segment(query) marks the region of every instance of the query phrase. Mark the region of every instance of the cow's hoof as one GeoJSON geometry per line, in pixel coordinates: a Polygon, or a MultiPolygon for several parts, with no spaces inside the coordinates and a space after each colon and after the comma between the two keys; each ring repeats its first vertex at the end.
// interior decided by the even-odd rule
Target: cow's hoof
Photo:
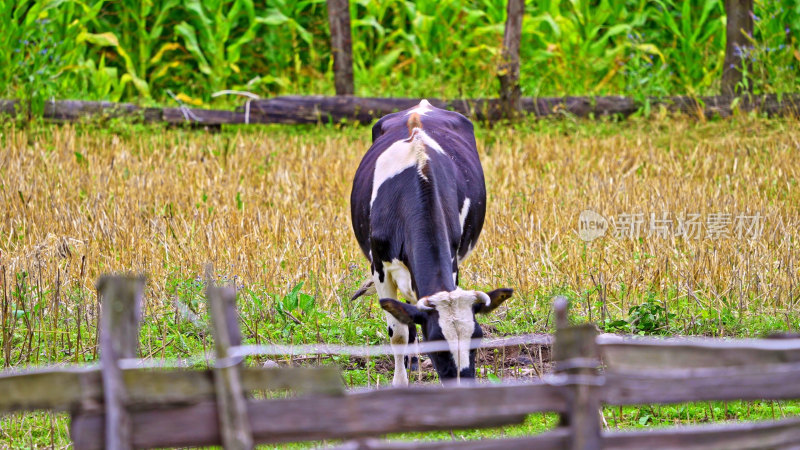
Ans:
{"type": "Polygon", "coordinates": [[[406,374],[399,376],[396,373],[394,377],[392,383],[393,387],[405,387],[409,385],[409,381],[406,374]]]}

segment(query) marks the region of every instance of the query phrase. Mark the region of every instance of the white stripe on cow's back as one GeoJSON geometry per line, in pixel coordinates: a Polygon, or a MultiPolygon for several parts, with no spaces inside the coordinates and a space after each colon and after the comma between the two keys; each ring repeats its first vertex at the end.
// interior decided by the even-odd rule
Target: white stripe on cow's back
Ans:
{"type": "Polygon", "coordinates": [[[418,135],[420,139],[424,142],[426,146],[433,149],[442,154],[446,154],[443,149],[438,142],[428,135],[423,129],[415,128],[416,132],[418,129],[418,135]]]}
{"type": "MultiPolygon", "coordinates": [[[[463,236],[463,234],[467,216],[471,205],[471,200],[467,197],[465,197],[459,216],[461,228],[461,232],[463,236]]],[[[466,251],[463,256],[464,257],[458,256],[457,258],[459,267],[471,252],[473,247],[467,243],[468,246],[466,251]]]]}
{"type": "Polygon", "coordinates": [[[422,171],[429,158],[425,147],[433,149],[444,154],[442,147],[432,138],[420,128],[414,128],[409,138],[396,141],[379,156],[376,161],[373,179],[373,186],[370,204],[371,207],[382,184],[407,169],[416,165],[420,176],[427,180],[422,171]]]}
{"type": "Polygon", "coordinates": [[[459,267],[466,260],[471,253],[474,248],[474,245],[468,245],[467,249],[462,258],[461,256],[458,257],[458,261],[459,267]]]}
{"type": "Polygon", "coordinates": [[[406,116],[416,113],[422,116],[429,112],[433,110],[432,106],[426,99],[422,99],[418,105],[414,108],[410,110],[406,113],[406,116]]]}
{"type": "Polygon", "coordinates": [[[417,155],[411,141],[404,139],[395,142],[380,155],[376,160],[373,179],[373,186],[370,204],[371,207],[377,195],[380,186],[389,179],[403,172],[404,170],[417,164],[417,155]]]}

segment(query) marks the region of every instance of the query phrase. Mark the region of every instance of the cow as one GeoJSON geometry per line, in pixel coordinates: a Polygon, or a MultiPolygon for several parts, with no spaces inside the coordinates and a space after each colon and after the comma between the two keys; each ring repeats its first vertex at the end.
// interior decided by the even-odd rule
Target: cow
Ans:
{"type": "Polygon", "coordinates": [[[485,181],[477,150],[472,123],[461,114],[434,107],[423,99],[416,107],[384,116],[372,127],[372,145],[363,158],[355,174],[351,195],[352,226],[359,245],[371,265],[372,279],[386,317],[395,366],[393,386],[406,386],[408,381],[404,355],[409,342],[415,341],[419,324],[426,341],[446,341],[450,350],[428,353],[441,382],[475,377],[475,349],[470,346],[472,339],[483,337],[483,332],[474,315],[492,311],[512,295],[513,290],[502,288],[487,293],[458,288],[459,267],[474,248],[483,226],[486,207],[485,181]],[[397,301],[398,289],[407,302],[397,301]]]}

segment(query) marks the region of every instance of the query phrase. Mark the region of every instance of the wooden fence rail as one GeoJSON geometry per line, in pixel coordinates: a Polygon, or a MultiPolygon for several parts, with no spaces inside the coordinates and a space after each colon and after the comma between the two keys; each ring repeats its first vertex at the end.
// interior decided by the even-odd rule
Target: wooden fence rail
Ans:
{"type": "MultiPolygon", "coordinates": [[[[233,124],[312,124],[350,122],[367,124],[387,114],[409,108],[419,103],[420,98],[369,98],[350,96],[283,96],[268,99],[248,100],[247,107],[243,106],[234,111],[180,108],[147,108],[128,103],[63,100],[47,102],[42,113],[44,119],[57,121],[78,122],[88,120],[103,120],[125,117],[136,122],[156,122],[218,127],[233,124]]],[[[702,97],[677,96],[647,99],[652,109],[663,108],[670,112],[699,117],[730,116],[737,110],[745,112],[755,111],[771,116],[800,116],[800,94],[768,95],[739,97],[730,95],[702,97]]],[[[539,117],[570,116],[586,118],[608,116],[627,117],[637,112],[645,103],[629,97],[613,96],[593,97],[525,97],[515,100],[515,113],[539,117]]],[[[482,122],[495,122],[506,119],[509,114],[502,99],[460,99],[452,100],[428,99],[434,106],[459,112],[474,120],[482,122]]],[[[18,102],[11,100],[0,100],[0,115],[15,116],[20,113],[18,102]]]]}
{"type": "Polygon", "coordinates": [[[664,339],[599,335],[594,324],[568,325],[566,299],[557,298],[554,307],[557,329],[553,342],[554,372],[533,383],[426,385],[345,392],[341,375],[334,367],[304,368],[260,368],[243,366],[234,291],[210,285],[207,292],[217,355],[210,370],[125,368],[119,362],[121,356],[131,357],[136,344],[143,279],[136,277],[103,277],[97,285],[102,302],[100,366],[66,367],[0,374],[0,413],[43,409],[72,412],[71,435],[76,449],[178,447],[222,444],[227,448],[252,448],[253,444],[334,439],[347,439],[342,448],[388,449],[415,448],[441,449],[526,448],[562,449],[697,448],[791,448],[800,442],[800,418],[766,422],[668,428],[653,431],[607,432],[600,427],[600,406],[715,400],[800,399],[800,339],[760,340],[664,339]],[[372,440],[387,433],[493,427],[522,423],[529,413],[550,412],[561,414],[561,425],[548,433],[520,438],[461,442],[406,443],[372,440]],[[297,394],[256,398],[250,393],[285,389],[297,394]]]}

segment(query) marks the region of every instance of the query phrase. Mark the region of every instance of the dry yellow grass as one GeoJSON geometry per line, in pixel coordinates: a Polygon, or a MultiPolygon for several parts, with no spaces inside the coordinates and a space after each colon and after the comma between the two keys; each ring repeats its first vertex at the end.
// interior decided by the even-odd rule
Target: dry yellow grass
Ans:
{"type": "MultiPolygon", "coordinates": [[[[565,122],[542,126],[535,132],[509,129],[479,130],[479,147],[489,190],[488,214],[481,241],[463,269],[462,284],[489,288],[510,285],[535,308],[547,308],[536,294],[559,288],[607,299],[611,314],[624,310],[644,292],[678,288],[677,296],[767,308],[770,313],[793,315],[798,289],[798,255],[800,136],[796,121],[738,120],[698,124],[686,119],[575,126],[565,122]],[[766,219],[763,236],[754,240],[732,236],[694,241],[646,236],[650,213],[675,217],[698,212],[705,222],[711,213],[750,214],[758,212],[766,219]],[[606,237],[585,245],[578,235],[578,214],[587,207],[609,218],[642,212],[646,216],[641,240],[606,237]]],[[[148,128],[117,134],[91,128],[53,127],[34,133],[6,125],[0,136],[0,259],[10,291],[14,273],[29,271],[31,284],[53,293],[58,278],[61,290],[83,286],[88,293],[100,273],[116,271],[144,272],[149,275],[148,312],[169,304],[166,280],[199,276],[205,261],[213,262],[219,274],[277,291],[314,276],[319,305],[334,307],[368,270],[350,229],[349,188],[357,164],[369,145],[369,129],[307,129],[265,128],[219,134],[148,128]]]]}

